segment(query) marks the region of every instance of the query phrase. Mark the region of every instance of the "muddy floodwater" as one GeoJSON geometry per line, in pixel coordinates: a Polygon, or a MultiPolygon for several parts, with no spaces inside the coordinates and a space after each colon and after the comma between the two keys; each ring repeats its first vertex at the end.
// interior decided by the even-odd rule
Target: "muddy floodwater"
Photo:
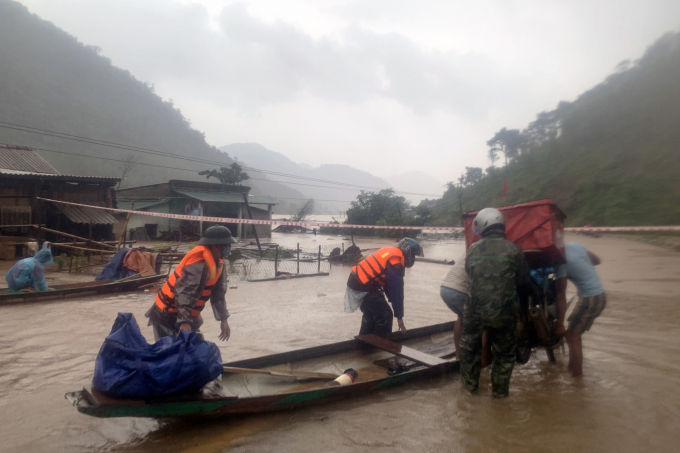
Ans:
{"type": "MultiPolygon", "coordinates": [[[[152,292],[0,307],[0,451],[5,452],[317,452],[676,452],[680,451],[680,252],[618,238],[571,236],[603,258],[598,270],[608,293],[608,306],[584,338],[584,377],[576,381],[566,371],[566,354],[557,353],[557,364],[550,364],[541,350],[526,365],[515,367],[509,399],[491,399],[489,369],[483,372],[479,395],[472,396],[463,391],[456,375],[385,390],[372,395],[294,411],[257,416],[211,420],[97,419],[80,414],[64,398],[64,394],[90,384],[95,357],[118,312],[131,312],[136,316],[147,339],[153,339],[142,315],[153,302],[152,292]]],[[[225,362],[346,340],[358,333],[361,313],[343,314],[343,297],[349,268],[333,267],[330,276],[260,283],[236,283],[237,289],[230,289],[227,297],[232,335],[228,343],[218,343],[225,362]]],[[[406,274],[405,322],[408,329],[455,319],[439,298],[439,284],[449,267],[420,262],[406,274]]],[[[426,257],[455,258],[464,250],[461,241],[424,241],[426,257]]],[[[338,237],[302,235],[276,236],[272,240],[285,244],[315,245],[341,241],[338,237]]],[[[218,326],[208,309],[203,331],[207,339],[217,342],[218,326]]],[[[357,240],[361,248],[394,243],[387,240],[357,240]]]]}

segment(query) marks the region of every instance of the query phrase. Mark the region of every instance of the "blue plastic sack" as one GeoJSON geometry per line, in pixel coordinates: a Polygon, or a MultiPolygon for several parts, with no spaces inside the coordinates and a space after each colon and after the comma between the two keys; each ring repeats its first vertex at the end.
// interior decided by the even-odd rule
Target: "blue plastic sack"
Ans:
{"type": "Polygon", "coordinates": [[[202,387],[222,374],[223,369],[220,351],[215,344],[204,340],[202,335],[188,331],[181,331],[178,337],[168,336],[151,345],[146,342],[133,315],[129,313],[119,313],[110,333],[105,340],[96,359],[93,387],[104,394],[116,398],[145,399],[199,391],[202,387]]]}
{"type": "Polygon", "coordinates": [[[111,260],[106,265],[95,279],[95,281],[117,280],[136,274],[136,272],[126,269],[123,266],[124,258],[131,249],[129,248],[123,248],[117,252],[111,260]]]}

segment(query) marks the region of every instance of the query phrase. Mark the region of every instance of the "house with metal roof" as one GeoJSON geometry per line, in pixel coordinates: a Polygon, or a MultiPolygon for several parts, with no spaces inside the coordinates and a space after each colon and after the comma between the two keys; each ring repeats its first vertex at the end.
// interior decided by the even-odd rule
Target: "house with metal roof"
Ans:
{"type": "MultiPolygon", "coordinates": [[[[59,200],[97,206],[114,207],[115,193],[114,186],[119,182],[118,178],[91,176],[67,175],[61,174],[34,150],[26,147],[10,145],[0,145],[0,228],[0,235],[9,236],[26,236],[32,234],[32,228],[25,225],[41,225],[48,228],[98,240],[107,240],[112,238],[113,226],[118,220],[108,212],[103,210],[41,201],[40,198],[59,200]]],[[[43,238],[48,240],[57,239],[48,234],[43,238]]]]}
{"type": "MultiPolygon", "coordinates": [[[[117,190],[117,202],[119,208],[137,211],[229,218],[249,218],[248,209],[254,220],[271,220],[272,208],[276,203],[273,198],[249,195],[250,187],[245,186],[181,180],[171,180],[167,183],[117,190]]],[[[129,219],[128,230],[144,227],[146,234],[152,239],[158,238],[162,232],[181,230],[199,234],[215,223],[188,221],[140,215],[134,215],[129,219]]],[[[236,238],[247,238],[253,236],[253,228],[255,228],[259,237],[271,237],[271,226],[267,225],[254,226],[238,224],[225,224],[236,238]]]]}

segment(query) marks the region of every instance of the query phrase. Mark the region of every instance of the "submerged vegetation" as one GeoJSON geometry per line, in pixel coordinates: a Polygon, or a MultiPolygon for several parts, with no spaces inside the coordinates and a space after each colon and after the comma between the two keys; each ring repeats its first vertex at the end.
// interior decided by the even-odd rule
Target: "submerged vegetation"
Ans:
{"type": "MultiPolygon", "coordinates": [[[[378,192],[371,192],[361,191],[356,200],[351,202],[350,208],[347,212],[347,219],[345,223],[357,225],[385,225],[408,226],[425,226],[431,219],[431,213],[428,207],[422,205],[415,208],[403,197],[395,194],[393,189],[385,189],[378,192]]],[[[388,230],[362,229],[360,234],[373,236],[398,238],[410,235],[417,235],[420,230],[388,230]]],[[[323,227],[319,230],[321,234],[340,234],[347,235],[358,232],[347,228],[323,227]]]]}

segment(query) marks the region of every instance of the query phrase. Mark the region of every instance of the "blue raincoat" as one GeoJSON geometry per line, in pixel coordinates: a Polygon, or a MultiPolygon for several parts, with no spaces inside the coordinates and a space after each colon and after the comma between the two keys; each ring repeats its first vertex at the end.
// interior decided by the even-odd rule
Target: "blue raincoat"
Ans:
{"type": "Polygon", "coordinates": [[[33,286],[36,291],[48,291],[49,289],[45,277],[45,272],[44,265],[49,265],[53,264],[52,252],[48,249],[42,249],[33,257],[21,260],[14,265],[7,273],[5,279],[10,290],[18,291],[33,286]]]}

